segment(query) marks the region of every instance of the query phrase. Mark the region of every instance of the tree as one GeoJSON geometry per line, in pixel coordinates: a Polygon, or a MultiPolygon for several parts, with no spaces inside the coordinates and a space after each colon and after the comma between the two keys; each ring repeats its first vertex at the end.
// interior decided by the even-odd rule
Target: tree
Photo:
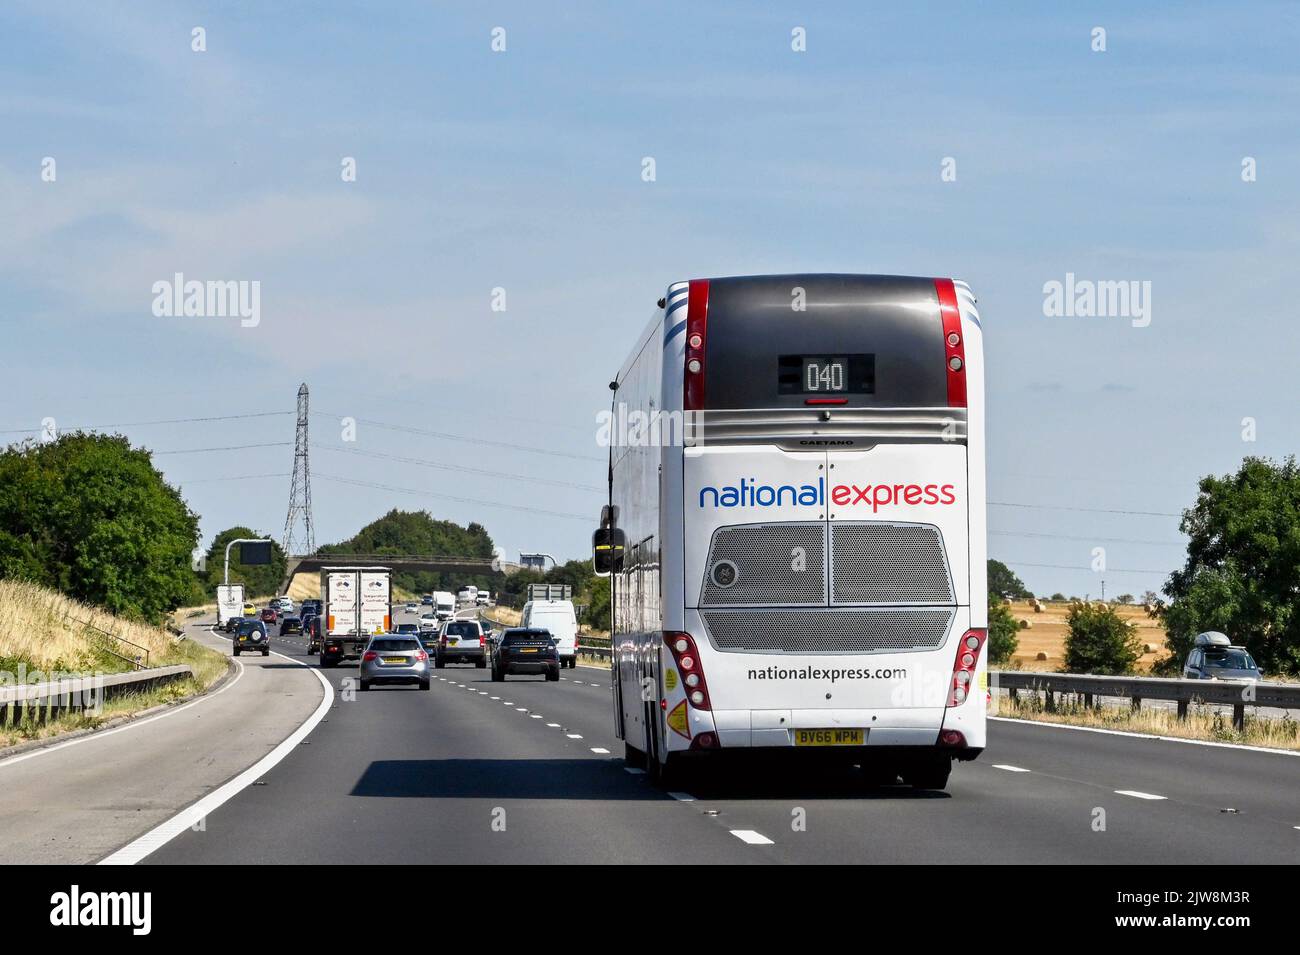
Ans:
{"type": "Polygon", "coordinates": [[[1129,594],[1123,594],[1116,598],[1117,602],[1122,605],[1130,605],[1133,601],[1133,595],[1129,594]]]}
{"type": "Polygon", "coordinates": [[[988,590],[991,596],[995,594],[1003,599],[1026,599],[1032,596],[1023,583],[1004,563],[994,559],[987,559],[987,572],[988,590]]]}
{"type": "Polygon", "coordinates": [[[1012,614],[1008,603],[990,598],[988,617],[989,661],[995,664],[1004,664],[1010,660],[1018,648],[1018,638],[1019,626],[1012,614]]]}
{"type": "Polygon", "coordinates": [[[1066,599],[1065,595],[1059,592],[1057,592],[1052,594],[1050,600],[1054,602],[1064,602],[1066,599]]]}
{"type": "Polygon", "coordinates": [[[1298,672],[1300,666],[1300,470],[1293,456],[1280,463],[1248,456],[1234,475],[1202,477],[1196,502],[1184,512],[1180,528],[1189,537],[1185,567],[1172,573],[1163,589],[1171,600],[1157,611],[1165,627],[1170,655],[1160,662],[1160,669],[1166,673],[1182,665],[1197,633],[1217,629],[1245,646],[1266,671],[1298,672]]]}
{"type": "MultiPolygon", "coordinates": [[[[262,596],[276,596],[286,570],[286,556],[278,543],[271,541],[272,561],[267,565],[245,565],[240,562],[241,548],[239,544],[231,548],[230,573],[230,583],[243,583],[247,597],[262,596]]],[[[214,596],[216,586],[223,582],[226,545],[231,541],[243,538],[265,538],[269,535],[244,526],[235,526],[219,533],[206,553],[205,569],[202,573],[209,601],[214,596]]]]}
{"type": "Polygon", "coordinates": [[[1122,674],[1131,672],[1143,649],[1135,626],[1121,618],[1113,607],[1103,604],[1075,601],[1070,607],[1067,617],[1068,631],[1065,643],[1065,672],[1105,674],[1122,674]]]}
{"type": "Polygon", "coordinates": [[[1146,590],[1142,596],[1142,601],[1144,605],[1152,607],[1156,606],[1160,601],[1158,594],[1151,590],[1146,590]]]}
{"type": "Polygon", "coordinates": [[[149,451],[132,448],[125,437],[74,432],[47,443],[14,445],[0,452],[0,576],[28,579],[123,616],[157,622],[169,611],[194,598],[196,577],[190,565],[198,537],[198,518],[152,464],[149,451]]]}
{"type": "MultiPolygon", "coordinates": [[[[366,526],[349,540],[319,548],[318,553],[326,556],[334,554],[364,554],[400,556],[435,556],[491,558],[493,554],[493,543],[485,528],[474,521],[465,528],[451,521],[436,520],[427,511],[409,512],[394,509],[366,526]]],[[[394,574],[394,585],[413,593],[427,593],[436,589],[453,590],[468,584],[491,590],[493,578],[489,573],[452,576],[430,571],[397,570],[394,574]]]]}

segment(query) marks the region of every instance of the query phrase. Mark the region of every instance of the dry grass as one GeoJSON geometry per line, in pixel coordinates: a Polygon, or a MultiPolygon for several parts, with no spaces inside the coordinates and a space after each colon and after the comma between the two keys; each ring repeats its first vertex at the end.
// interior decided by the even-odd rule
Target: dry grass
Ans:
{"type": "Polygon", "coordinates": [[[68,714],[45,723],[31,720],[13,725],[0,725],[0,748],[28,739],[40,739],[77,729],[97,727],[110,720],[188,697],[207,689],[228,670],[227,657],[191,640],[179,639],[163,628],[128,621],[45,588],[24,582],[0,580],[0,668],[16,676],[25,669],[28,680],[41,680],[54,671],[74,673],[119,672],[134,669],[131,663],[113,654],[135,655],[142,652],[108,636],[103,630],[149,649],[149,666],[190,665],[194,676],[150,691],[125,695],[106,702],[98,715],[68,714]]]}
{"type": "Polygon", "coordinates": [[[989,713],[995,716],[1115,730],[1186,739],[1225,742],[1280,749],[1300,750],[1300,724],[1288,717],[1276,718],[1256,717],[1247,713],[1242,732],[1234,728],[1230,714],[1221,713],[1208,706],[1192,703],[1186,719],[1180,721],[1174,709],[1148,706],[1134,712],[1127,704],[1087,707],[1080,699],[1058,696],[1050,712],[1039,694],[1021,692],[1018,701],[1000,694],[993,697],[989,713]]]}
{"type": "Polygon", "coordinates": [[[0,659],[27,663],[29,667],[45,669],[123,671],[131,668],[130,662],[119,659],[114,653],[143,659],[143,650],[130,644],[149,650],[149,663],[154,665],[173,648],[176,639],[164,628],[128,621],[45,588],[22,581],[0,580],[0,659]],[[113,639],[106,634],[112,634],[132,644],[113,639]]]}
{"type": "MultiPolygon", "coordinates": [[[[1059,671],[1064,661],[1065,638],[1068,632],[1067,618],[1069,602],[1044,603],[1044,612],[1035,613],[1031,601],[1012,601],[1011,606],[1012,616],[1018,621],[1028,621],[1032,628],[1019,630],[1019,646],[1010,663],[1010,668],[1040,672],[1059,671]],[[1040,653],[1047,655],[1045,660],[1036,659],[1040,653]]],[[[1148,672],[1155,662],[1165,655],[1165,633],[1159,623],[1149,618],[1141,605],[1115,605],[1116,611],[1121,618],[1137,627],[1137,634],[1142,643],[1154,648],[1141,656],[1136,665],[1137,671],[1148,672]]]]}

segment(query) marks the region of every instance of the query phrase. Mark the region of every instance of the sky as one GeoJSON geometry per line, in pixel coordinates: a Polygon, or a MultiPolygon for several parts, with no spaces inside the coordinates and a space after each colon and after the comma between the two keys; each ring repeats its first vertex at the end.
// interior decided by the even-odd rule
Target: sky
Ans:
{"type": "Polygon", "coordinates": [[[119,432],[143,446],[200,517],[204,540],[237,523],[281,537],[288,503],[297,387],[309,384],[313,514],[318,545],[342,540],[394,506],[484,525],[507,557],[538,550],[562,559],[587,556],[605,474],[595,415],[609,404],[607,386],[668,283],[693,277],[809,271],[949,275],[969,281],[979,298],[987,358],[989,549],[1038,593],[1100,596],[1156,590],[1185,557],[1179,521],[1202,475],[1234,471],[1246,454],[1283,458],[1298,446],[1294,278],[1300,255],[1300,6],[1289,4],[650,3],[10,2],[0,6],[0,291],[0,443],[83,426],[119,432]],[[258,319],[155,315],[155,283],[174,277],[260,283],[258,319]],[[1150,288],[1147,319],[1046,315],[1044,285],[1067,277],[1150,288]]]}

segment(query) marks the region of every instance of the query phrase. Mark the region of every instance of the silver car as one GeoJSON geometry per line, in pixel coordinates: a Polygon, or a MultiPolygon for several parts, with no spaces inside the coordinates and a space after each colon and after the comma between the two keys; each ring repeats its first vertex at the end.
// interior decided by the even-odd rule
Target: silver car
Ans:
{"type": "Polygon", "coordinates": [[[369,642],[363,652],[359,668],[360,690],[366,691],[376,684],[417,684],[421,690],[429,690],[430,682],[427,653],[417,638],[406,635],[375,635],[369,642]]]}
{"type": "Polygon", "coordinates": [[[1183,676],[1187,679],[1206,679],[1248,682],[1257,682],[1264,676],[1250,654],[1244,647],[1232,645],[1228,637],[1222,633],[1210,631],[1198,635],[1184,668],[1183,676]]]}

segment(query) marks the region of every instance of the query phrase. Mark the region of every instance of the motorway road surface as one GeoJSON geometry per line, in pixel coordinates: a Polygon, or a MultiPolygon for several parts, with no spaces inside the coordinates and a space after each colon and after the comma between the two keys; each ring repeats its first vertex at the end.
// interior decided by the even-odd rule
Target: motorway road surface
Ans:
{"type": "MultiPolygon", "coordinates": [[[[235,676],[209,695],[120,726],[0,760],[0,863],[86,863],[95,861],[174,815],[179,809],[202,798],[270,752],[318,707],[326,690],[311,670],[277,656],[240,655],[235,676]]],[[[231,638],[209,632],[211,622],[187,627],[187,635],[229,654],[231,638]]]]}
{"type": "MultiPolygon", "coordinates": [[[[903,786],[869,788],[851,771],[821,774],[753,770],[694,785],[689,792],[665,793],[622,765],[622,744],[613,737],[609,671],[583,667],[565,671],[558,685],[528,676],[493,684],[488,671],[460,665],[435,672],[432,690],[382,686],[364,694],[352,692],[354,665],[324,671],[337,693],[328,717],[285,760],[209,816],[204,831],[186,831],[144,860],[150,863],[629,863],[956,863],[1294,863],[1300,860],[1300,757],[1002,721],[990,723],[990,746],[977,762],[955,766],[947,793],[916,793],[903,786]]],[[[277,650],[310,663],[300,638],[276,638],[277,650]]]]}

